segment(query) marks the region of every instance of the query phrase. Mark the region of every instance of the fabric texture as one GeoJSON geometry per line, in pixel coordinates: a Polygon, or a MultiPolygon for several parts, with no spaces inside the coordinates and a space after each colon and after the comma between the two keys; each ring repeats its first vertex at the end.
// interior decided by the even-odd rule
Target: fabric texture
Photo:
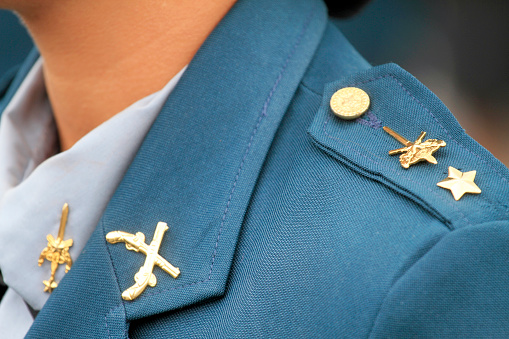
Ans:
{"type": "MultiPolygon", "coordinates": [[[[46,303],[28,333],[29,338],[63,337],[102,338],[282,338],[506,337],[509,330],[508,268],[507,238],[509,234],[508,169],[464,133],[446,107],[418,81],[395,65],[370,66],[327,19],[325,4],[314,0],[238,1],[204,43],[161,111],[107,207],[78,261],[46,303]],[[148,288],[134,301],[121,300],[121,293],[132,284],[145,256],[104,240],[109,231],[143,232],[149,242],[159,221],[169,223],[158,252],[182,272],[176,280],[155,266],[156,286],[148,288]],[[422,163],[405,170],[388,152],[399,145],[379,127],[385,124],[414,141],[422,130],[448,144],[436,153],[437,165],[422,163]],[[336,119],[327,104],[335,90],[345,86],[360,86],[371,98],[370,112],[359,120],[343,121],[336,119]],[[465,171],[476,169],[481,195],[466,195],[457,202],[435,183],[446,177],[449,164],[465,171]]],[[[11,87],[24,75],[21,70],[11,87]]]]}

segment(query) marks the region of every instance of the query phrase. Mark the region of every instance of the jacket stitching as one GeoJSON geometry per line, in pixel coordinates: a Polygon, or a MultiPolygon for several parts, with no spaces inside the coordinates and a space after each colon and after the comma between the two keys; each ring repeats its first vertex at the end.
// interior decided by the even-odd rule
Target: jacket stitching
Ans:
{"type": "MultiPolygon", "coordinates": [[[[327,137],[333,139],[342,143],[346,147],[353,151],[353,152],[369,161],[378,165],[382,166],[380,163],[355,150],[355,149],[349,146],[345,141],[338,138],[334,137],[327,133],[326,129],[326,125],[328,121],[328,118],[324,123],[323,127],[323,131],[327,137]]],[[[438,197],[438,195],[430,189],[411,179],[404,176],[403,176],[395,171],[390,171],[393,173],[398,176],[423,188],[430,192],[434,196],[438,197]]],[[[470,225],[472,225],[471,224],[467,217],[458,209],[452,204],[450,203],[446,203],[449,205],[460,214],[463,219],[470,225]]]]}
{"type": "Polygon", "coordinates": [[[290,52],[287,57],[273,86],[265,102],[255,127],[252,133],[247,147],[233,183],[232,188],[222,219],[216,242],[212,257],[208,280],[212,279],[211,278],[220,237],[221,236],[224,224],[235,189],[246,159],[251,148],[253,140],[264,117],[267,116],[267,111],[273,95],[278,87],[281,80],[286,71],[288,65],[309,26],[313,17],[314,17],[317,5],[315,4],[307,18],[290,52]]]}

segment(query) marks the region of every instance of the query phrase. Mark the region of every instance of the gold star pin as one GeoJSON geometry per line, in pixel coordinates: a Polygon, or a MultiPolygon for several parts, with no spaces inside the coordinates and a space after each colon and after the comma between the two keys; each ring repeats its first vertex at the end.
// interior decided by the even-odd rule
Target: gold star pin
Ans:
{"type": "Polygon", "coordinates": [[[155,265],[158,266],[174,278],[178,277],[180,273],[179,268],[173,266],[157,253],[158,252],[164,233],[168,228],[167,224],[160,221],[157,225],[152,242],[148,246],[145,242],[145,235],[140,232],[133,234],[121,231],[115,231],[109,232],[106,236],[106,240],[112,244],[120,242],[124,242],[127,249],[145,254],[146,258],[145,263],[134,276],[135,284],[122,293],[123,300],[133,300],[139,296],[145,289],[147,285],[153,287],[157,285],[157,278],[152,272],[155,265]]]}
{"type": "Polygon", "coordinates": [[[62,212],[59,230],[56,240],[50,233],[47,236],[48,243],[41,253],[38,261],[38,265],[41,266],[45,259],[51,262],[51,275],[49,280],[44,280],[43,283],[45,285],[44,292],[48,292],[51,293],[59,284],[54,280],[56,271],[59,265],[66,263],[65,273],[67,273],[70,269],[72,265],[72,260],[68,250],[73,244],[73,239],[63,240],[69,211],[69,207],[66,202],[62,208],[62,212]]]}
{"type": "Polygon", "coordinates": [[[384,126],[383,129],[406,147],[389,151],[389,155],[401,154],[399,159],[402,166],[406,169],[417,163],[425,160],[433,164],[437,164],[437,161],[432,154],[442,147],[446,146],[445,140],[429,139],[423,142],[426,132],[421,132],[418,138],[415,142],[411,142],[388,127],[384,126]]]}
{"type": "Polygon", "coordinates": [[[481,190],[474,182],[476,171],[471,171],[463,173],[455,168],[450,166],[449,167],[448,174],[447,178],[437,183],[437,186],[450,190],[453,196],[456,201],[460,199],[465,193],[477,194],[481,193],[481,190]]]}

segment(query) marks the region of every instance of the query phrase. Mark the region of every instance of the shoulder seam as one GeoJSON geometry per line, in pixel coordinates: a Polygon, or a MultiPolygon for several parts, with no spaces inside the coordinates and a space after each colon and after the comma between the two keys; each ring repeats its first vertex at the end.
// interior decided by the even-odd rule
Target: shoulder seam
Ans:
{"type": "Polygon", "coordinates": [[[456,230],[448,232],[442,236],[439,240],[424,253],[411,265],[396,279],[387,291],[382,301],[379,306],[368,334],[367,338],[371,338],[373,333],[374,328],[380,315],[380,313],[390,293],[402,278],[406,276],[411,269],[417,264],[441,242],[444,237],[450,234],[456,230]]]}

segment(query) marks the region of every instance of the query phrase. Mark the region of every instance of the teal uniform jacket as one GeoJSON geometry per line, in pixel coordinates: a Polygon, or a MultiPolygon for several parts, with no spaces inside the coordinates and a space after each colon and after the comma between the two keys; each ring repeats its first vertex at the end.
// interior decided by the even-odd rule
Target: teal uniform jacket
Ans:
{"type": "MultiPolygon", "coordinates": [[[[465,133],[445,106],[424,86],[397,65],[370,66],[328,20],[325,4],[315,0],[239,1],[204,43],[163,108],[82,253],[41,310],[27,338],[278,338],[340,338],[509,337],[509,170],[465,133]],[[122,300],[121,293],[134,284],[134,275],[145,262],[145,254],[127,250],[123,243],[111,244],[104,238],[110,231],[143,232],[149,244],[159,220],[169,224],[158,253],[182,272],[176,280],[155,265],[153,272],[158,282],[132,301],[122,300]],[[444,140],[448,145],[435,153],[438,165],[422,162],[405,170],[389,151],[402,146],[380,127],[387,125],[413,142],[425,130],[428,138],[444,140]],[[329,104],[332,93],[344,87],[361,87],[372,100],[368,113],[356,120],[341,120],[332,114],[329,104]],[[447,177],[449,165],[463,172],[477,170],[475,181],[483,193],[467,194],[456,202],[449,191],[435,185],[447,177]]],[[[38,55],[30,55],[4,95],[2,106],[8,102],[38,55]]]]}

